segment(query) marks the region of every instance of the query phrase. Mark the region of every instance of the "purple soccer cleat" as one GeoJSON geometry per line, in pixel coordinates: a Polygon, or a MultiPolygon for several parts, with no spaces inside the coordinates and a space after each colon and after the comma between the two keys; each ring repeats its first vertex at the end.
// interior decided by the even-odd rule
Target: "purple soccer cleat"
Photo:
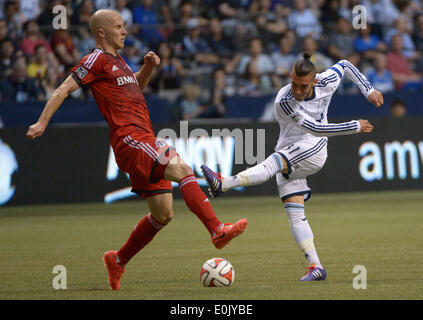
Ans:
{"type": "Polygon", "coordinates": [[[201,169],[206,180],[209,186],[208,190],[211,197],[214,198],[218,197],[219,195],[223,193],[222,188],[222,182],[223,178],[221,177],[220,173],[216,173],[210,169],[210,168],[205,165],[201,165],[201,169]]]}
{"type": "Polygon", "coordinates": [[[300,280],[301,281],[316,281],[325,280],[326,278],[326,272],[324,268],[322,267],[316,267],[314,263],[310,266],[305,268],[309,270],[308,271],[300,280]]]}

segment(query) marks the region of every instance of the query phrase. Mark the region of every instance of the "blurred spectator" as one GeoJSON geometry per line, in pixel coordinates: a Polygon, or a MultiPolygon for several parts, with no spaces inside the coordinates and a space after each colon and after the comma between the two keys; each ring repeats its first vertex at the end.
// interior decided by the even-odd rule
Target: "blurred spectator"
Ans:
{"type": "Polygon", "coordinates": [[[114,9],[115,10],[121,15],[124,22],[128,31],[132,29],[131,28],[133,24],[133,15],[131,10],[126,7],[128,2],[128,0],[115,0],[115,4],[114,9]]]}
{"type": "Polygon", "coordinates": [[[9,0],[4,3],[4,18],[8,27],[9,33],[9,37],[10,37],[14,40],[16,40],[22,33],[22,25],[25,21],[25,17],[23,15],[19,14],[19,1],[9,0]]]}
{"type": "Polygon", "coordinates": [[[23,51],[25,55],[30,56],[34,54],[34,50],[37,45],[41,45],[45,46],[48,51],[51,51],[51,48],[48,42],[42,35],[40,32],[38,24],[35,20],[31,20],[26,22],[24,26],[25,36],[20,43],[20,47],[22,51],[23,51]]]}
{"type": "Polygon", "coordinates": [[[253,14],[253,18],[258,29],[261,38],[267,42],[269,41],[273,41],[279,37],[287,30],[287,24],[283,16],[277,13],[274,6],[272,6],[272,0],[255,0],[250,7],[250,14],[254,13],[253,14]]]}
{"type": "Polygon", "coordinates": [[[354,48],[356,52],[363,54],[365,58],[370,59],[374,59],[377,54],[377,51],[386,51],[387,49],[386,45],[383,43],[377,35],[371,33],[371,27],[368,23],[367,28],[359,29],[359,35],[355,38],[354,43],[354,48]]]}
{"type": "Polygon", "coordinates": [[[94,12],[94,5],[93,0],[82,0],[82,1],[79,7],[76,11],[75,14],[72,15],[71,20],[72,25],[77,25],[79,29],[79,27],[85,27],[85,28],[89,27],[89,20],[92,15],[94,12]]]}
{"type": "Polygon", "coordinates": [[[219,57],[214,53],[209,45],[205,39],[201,35],[199,20],[195,18],[193,18],[188,21],[186,25],[188,34],[183,37],[182,42],[182,53],[185,58],[193,58],[197,63],[204,64],[214,64],[219,62],[219,57]]]}
{"type": "MultiPolygon", "coordinates": [[[[161,31],[165,36],[165,38],[168,34],[168,33],[172,32],[174,27],[174,23],[172,15],[172,12],[169,5],[169,0],[154,0],[151,7],[154,12],[156,12],[158,21],[162,26],[161,31]]],[[[201,4],[198,1],[197,4],[201,4]]]]}
{"type": "Polygon", "coordinates": [[[20,13],[25,17],[25,21],[37,19],[40,13],[40,7],[39,0],[20,0],[20,5],[19,10],[20,8],[20,13]]]}
{"type": "Polygon", "coordinates": [[[47,69],[45,77],[41,83],[41,87],[45,96],[45,99],[48,100],[59,85],[59,76],[57,72],[56,72],[52,69],[47,69]]]}
{"type": "Polygon", "coordinates": [[[404,88],[402,89],[411,88],[419,88],[421,85],[421,76],[414,72],[413,71],[407,59],[403,54],[403,48],[402,37],[400,34],[396,34],[391,38],[392,46],[391,50],[388,54],[388,68],[391,72],[395,84],[395,88],[397,89],[404,88]]]}
{"type": "Polygon", "coordinates": [[[252,2],[252,0],[214,0],[216,1],[212,1],[214,5],[215,8],[217,8],[217,13],[218,17],[222,20],[227,19],[234,19],[236,18],[244,12],[245,12],[252,2]]]}
{"type": "Polygon", "coordinates": [[[384,93],[390,92],[390,91],[394,90],[394,83],[393,78],[391,72],[387,68],[387,55],[383,53],[377,53],[374,58],[374,62],[375,68],[370,69],[367,74],[368,81],[374,86],[374,88],[384,93]]]}
{"type": "Polygon", "coordinates": [[[143,43],[150,47],[155,47],[159,43],[163,41],[163,35],[158,31],[159,23],[156,12],[152,8],[153,0],[141,0],[139,5],[133,9],[133,19],[134,25],[138,30],[137,32],[143,43]]]}
{"type": "Polygon", "coordinates": [[[329,1],[325,1],[321,9],[321,16],[320,18],[323,28],[327,30],[333,29],[339,16],[340,0],[327,0],[329,1]]]}
{"type": "Polygon", "coordinates": [[[202,103],[200,101],[200,97],[201,91],[199,86],[195,84],[186,84],[182,89],[182,100],[180,104],[181,113],[182,117],[182,120],[191,120],[197,118],[206,118],[215,117],[217,114],[215,107],[208,108],[202,103]]]}
{"type": "Polygon", "coordinates": [[[232,57],[235,50],[233,40],[228,37],[224,35],[222,26],[220,20],[216,18],[212,18],[209,23],[209,34],[205,38],[213,52],[217,53],[221,57],[228,58],[232,57]]]}
{"type": "Polygon", "coordinates": [[[110,9],[114,7],[115,5],[115,0],[94,0],[95,10],[106,9],[110,9]]]}
{"type": "Polygon", "coordinates": [[[224,68],[218,68],[213,71],[213,84],[211,92],[211,105],[216,108],[219,115],[223,117],[226,111],[226,97],[233,92],[228,92],[227,88],[228,88],[226,80],[226,76],[224,68]]]}
{"type": "Polygon", "coordinates": [[[279,79],[274,72],[274,65],[271,58],[267,54],[263,53],[263,49],[262,42],[260,38],[251,38],[249,45],[249,50],[247,55],[243,55],[239,63],[238,70],[238,74],[246,74],[247,66],[250,62],[254,62],[254,67],[252,67],[254,72],[257,67],[257,71],[260,76],[270,77],[270,82],[275,88],[279,88],[280,84],[279,79]]]}
{"type": "MultiPolygon", "coordinates": [[[[327,57],[322,53],[318,51],[318,46],[317,41],[310,36],[307,36],[303,41],[303,51],[308,53],[312,55],[311,56],[310,61],[311,61],[315,64],[317,72],[320,73],[331,67],[333,64],[332,60],[328,57],[327,57]]],[[[301,57],[303,56],[299,55],[296,60],[303,58],[301,57]]]]}
{"type": "Polygon", "coordinates": [[[293,53],[293,45],[288,36],[284,35],[284,36],[280,37],[278,41],[278,50],[271,54],[271,58],[275,67],[275,71],[278,76],[282,77],[284,83],[288,78],[292,66],[296,61],[296,57],[293,53]]]}
{"type": "Polygon", "coordinates": [[[391,41],[393,36],[398,34],[402,37],[403,49],[403,55],[408,59],[413,60],[417,59],[419,55],[416,50],[415,45],[409,33],[407,26],[407,19],[401,15],[395,22],[394,28],[392,28],[386,33],[385,38],[385,42],[390,46],[392,45],[391,41]]]}
{"type": "Polygon", "coordinates": [[[41,45],[45,47],[47,52],[47,58],[48,66],[59,70],[60,65],[58,60],[52,50],[50,45],[47,40],[43,36],[41,32],[40,32],[38,23],[34,20],[29,20],[31,21],[27,21],[24,27],[25,33],[25,37],[20,43],[20,47],[21,49],[27,57],[34,55],[35,47],[41,45]]]}
{"type": "Polygon", "coordinates": [[[84,56],[90,53],[92,49],[96,47],[96,44],[94,39],[90,31],[87,27],[78,27],[78,37],[76,38],[76,42],[75,44],[79,52],[80,56],[84,56]]]}
{"type": "MultiPolygon", "coordinates": [[[[47,67],[47,51],[46,47],[40,44],[35,47],[34,56],[32,62],[30,62],[27,68],[27,73],[28,77],[33,78],[37,80],[37,83],[41,83],[41,80],[45,78],[47,67]]],[[[54,70],[53,67],[52,70],[54,70]]]]}
{"type": "Polygon", "coordinates": [[[13,63],[12,71],[11,75],[3,80],[0,84],[0,90],[1,94],[0,101],[3,102],[16,102],[39,101],[43,101],[45,97],[40,88],[37,84],[35,80],[27,76],[27,67],[25,57],[21,57],[16,59],[13,63]]]}
{"type": "Polygon", "coordinates": [[[399,16],[399,12],[394,3],[397,0],[391,1],[393,0],[363,0],[362,3],[365,6],[368,23],[372,25],[377,31],[385,29],[391,26],[398,17],[399,16]]]}
{"type": "Polygon", "coordinates": [[[0,79],[3,79],[11,74],[12,70],[12,59],[15,51],[15,47],[13,41],[10,39],[5,38],[0,44],[0,79]]]}
{"type": "MultiPolygon", "coordinates": [[[[418,50],[421,52],[423,52],[423,13],[420,13],[416,18],[415,27],[413,35],[413,39],[417,49],[418,50]]],[[[1,38],[1,33],[0,36],[1,38]]]]}
{"type": "Polygon", "coordinates": [[[142,57],[139,53],[137,48],[134,43],[131,39],[127,39],[126,38],[124,47],[122,50],[120,54],[130,68],[134,73],[140,70],[140,64],[142,57]]]}
{"type": "Polygon", "coordinates": [[[8,34],[8,28],[6,20],[2,18],[0,18],[0,42],[7,38],[8,34]]]}
{"type": "Polygon", "coordinates": [[[60,63],[66,66],[73,66],[78,63],[80,59],[80,55],[77,48],[74,43],[71,35],[69,32],[70,18],[67,19],[68,25],[68,29],[60,29],[56,30],[51,39],[51,46],[58,59],[60,63]]]}
{"type": "Polygon", "coordinates": [[[289,29],[294,29],[298,37],[303,38],[311,34],[317,40],[320,36],[322,29],[320,24],[316,17],[313,13],[308,7],[306,0],[294,0],[294,10],[290,13],[288,17],[288,21],[289,29]]]}
{"type": "Polygon", "coordinates": [[[243,79],[240,79],[240,84],[238,90],[238,94],[244,96],[257,96],[268,93],[272,92],[272,83],[270,79],[267,74],[260,74],[258,68],[257,61],[252,60],[248,63],[246,67],[245,73],[243,79]]]}
{"type": "Polygon", "coordinates": [[[402,118],[406,115],[407,111],[407,108],[404,102],[400,99],[396,99],[391,103],[390,108],[390,109],[392,117],[397,119],[402,118]]]}
{"type": "Polygon", "coordinates": [[[352,31],[352,27],[350,22],[346,18],[340,17],[337,21],[335,31],[329,35],[329,46],[328,50],[329,54],[333,60],[337,61],[343,59],[354,51],[353,43],[354,39],[354,35],[352,31]]]}
{"type": "Polygon", "coordinates": [[[160,64],[155,70],[152,76],[150,81],[151,85],[155,91],[162,89],[177,89],[181,87],[181,84],[186,74],[186,70],[185,70],[181,61],[173,55],[169,43],[163,41],[158,48],[158,54],[160,58],[160,64]]]}

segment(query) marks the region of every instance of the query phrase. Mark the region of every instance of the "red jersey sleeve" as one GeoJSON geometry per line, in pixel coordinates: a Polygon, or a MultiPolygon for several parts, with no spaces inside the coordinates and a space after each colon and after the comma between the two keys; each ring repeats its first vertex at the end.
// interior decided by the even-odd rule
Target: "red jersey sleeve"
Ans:
{"type": "Polygon", "coordinates": [[[104,73],[103,62],[104,62],[103,51],[99,49],[95,49],[92,53],[83,57],[77,65],[73,67],[72,71],[72,75],[75,80],[80,86],[84,86],[89,85],[98,79],[102,77],[104,73]]]}

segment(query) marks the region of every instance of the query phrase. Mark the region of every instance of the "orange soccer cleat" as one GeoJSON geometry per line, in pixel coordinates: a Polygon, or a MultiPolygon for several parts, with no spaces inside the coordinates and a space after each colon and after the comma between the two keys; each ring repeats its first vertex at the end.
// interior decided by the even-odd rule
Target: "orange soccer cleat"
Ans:
{"type": "Polygon", "coordinates": [[[117,253],[117,251],[109,251],[104,253],[103,259],[105,263],[108,273],[108,279],[112,290],[119,290],[120,288],[120,279],[122,275],[125,271],[125,269],[119,265],[116,261],[117,253]]]}
{"type": "Polygon", "coordinates": [[[246,219],[242,219],[233,224],[231,223],[226,223],[219,229],[218,233],[213,233],[212,237],[212,241],[216,248],[220,249],[224,247],[234,238],[238,236],[245,231],[245,230],[247,226],[248,222],[246,219]]]}

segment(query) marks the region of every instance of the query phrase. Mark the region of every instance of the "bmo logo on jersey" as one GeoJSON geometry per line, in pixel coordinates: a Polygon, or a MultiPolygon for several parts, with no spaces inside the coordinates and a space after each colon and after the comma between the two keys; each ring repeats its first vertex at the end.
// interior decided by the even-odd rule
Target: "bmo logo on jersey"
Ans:
{"type": "Polygon", "coordinates": [[[138,86],[138,82],[135,76],[121,76],[116,78],[117,82],[117,85],[120,86],[128,84],[137,84],[138,86]]]}

